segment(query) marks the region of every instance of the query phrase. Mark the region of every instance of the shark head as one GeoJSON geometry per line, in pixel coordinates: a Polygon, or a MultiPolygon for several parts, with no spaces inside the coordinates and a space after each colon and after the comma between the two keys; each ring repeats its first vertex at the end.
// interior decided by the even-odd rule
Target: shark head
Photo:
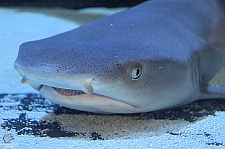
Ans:
{"type": "MultiPolygon", "coordinates": [[[[79,39],[71,39],[71,35],[76,35],[81,31],[76,29],[60,35],[37,41],[28,42],[21,45],[14,67],[22,77],[21,82],[32,86],[35,90],[39,91],[41,95],[52,102],[69,108],[98,113],[132,113],[145,112],[165,108],[169,104],[163,101],[169,98],[174,98],[174,90],[186,90],[188,86],[184,86],[189,79],[187,75],[188,70],[184,64],[174,62],[165,58],[160,59],[155,56],[151,58],[147,55],[148,49],[144,45],[140,51],[140,44],[126,44],[119,39],[116,44],[106,44],[102,41],[94,42],[82,42],[84,41],[71,42],[79,39]],[[61,39],[70,39],[62,42],[61,39]],[[180,77],[175,75],[180,72],[180,77]]],[[[184,94],[176,94],[176,98],[180,98],[184,94]]],[[[170,104],[173,105],[173,100],[170,104]]]]}

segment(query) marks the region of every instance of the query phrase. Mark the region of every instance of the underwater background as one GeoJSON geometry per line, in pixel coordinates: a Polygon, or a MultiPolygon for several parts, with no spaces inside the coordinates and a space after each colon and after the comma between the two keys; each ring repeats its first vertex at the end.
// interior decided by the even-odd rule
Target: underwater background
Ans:
{"type": "Polygon", "coordinates": [[[21,78],[18,73],[14,70],[13,65],[17,55],[19,45],[24,42],[44,38],[73,29],[81,25],[102,17],[118,12],[142,2],[142,0],[117,0],[113,1],[81,0],[66,0],[62,1],[58,0],[23,0],[19,1],[15,0],[9,0],[0,2],[0,101],[0,148],[94,148],[213,148],[225,146],[225,100],[207,100],[195,102],[184,106],[167,110],[137,114],[113,115],[106,115],[96,114],[74,110],[59,106],[51,103],[42,97],[28,85],[24,85],[20,83],[21,78]]]}

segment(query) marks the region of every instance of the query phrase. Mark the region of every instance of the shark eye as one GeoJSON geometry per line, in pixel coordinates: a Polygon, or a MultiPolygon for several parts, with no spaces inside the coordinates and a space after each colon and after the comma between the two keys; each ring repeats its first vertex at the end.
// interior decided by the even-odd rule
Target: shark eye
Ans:
{"type": "Polygon", "coordinates": [[[132,80],[136,80],[139,79],[142,74],[142,67],[140,66],[135,66],[131,68],[131,74],[132,80]]]}

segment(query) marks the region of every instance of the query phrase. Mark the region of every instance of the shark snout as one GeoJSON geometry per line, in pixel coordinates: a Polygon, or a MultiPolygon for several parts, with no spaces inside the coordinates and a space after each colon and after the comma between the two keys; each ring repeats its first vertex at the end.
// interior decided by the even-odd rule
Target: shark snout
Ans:
{"type": "Polygon", "coordinates": [[[51,86],[49,87],[64,89],[81,91],[87,94],[90,94],[94,92],[94,90],[93,85],[95,81],[94,77],[86,74],[78,74],[76,75],[56,73],[46,72],[36,71],[28,68],[22,65],[18,62],[16,61],[14,65],[14,67],[21,76],[22,77],[21,82],[22,83],[31,85],[34,89],[38,91],[40,90],[42,86],[51,86]]]}
{"type": "Polygon", "coordinates": [[[22,77],[21,83],[27,84],[31,85],[34,89],[39,91],[42,86],[48,86],[57,88],[82,91],[87,94],[90,94],[94,92],[93,84],[95,81],[96,76],[86,71],[85,67],[90,68],[86,63],[82,62],[82,54],[84,57],[84,54],[80,53],[79,50],[73,50],[65,48],[62,44],[50,42],[44,42],[40,41],[28,42],[21,45],[19,49],[18,56],[14,64],[14,67],[22,77]]]}

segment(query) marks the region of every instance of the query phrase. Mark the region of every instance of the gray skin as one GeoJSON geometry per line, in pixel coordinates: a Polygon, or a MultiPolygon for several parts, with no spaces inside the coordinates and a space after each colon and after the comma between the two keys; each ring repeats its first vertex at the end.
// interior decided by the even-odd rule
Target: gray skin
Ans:
{"type": "Polygon", "coordinates": [[[23,78],[22,83],[30,84],[33,88],[39,91],[41,95],[52,102],[69,108],[98,113],[134,113],[145,112],[170,108],[201,99],[214,98],[225,98],[225,88],[217,85],[208,83],[225,64],[225,19],[223,10],[220,5],[216,0],[155,0],[148,1],[119,13],[92,22],[70,31],[45,39],[23,43],[20,48],[15,64],[15,68],[23,78]],[[79,90],[79,94],[74,96],[75,90],[79,90]],[[57,91],[51,87],[62,88],[57,91]]]}

